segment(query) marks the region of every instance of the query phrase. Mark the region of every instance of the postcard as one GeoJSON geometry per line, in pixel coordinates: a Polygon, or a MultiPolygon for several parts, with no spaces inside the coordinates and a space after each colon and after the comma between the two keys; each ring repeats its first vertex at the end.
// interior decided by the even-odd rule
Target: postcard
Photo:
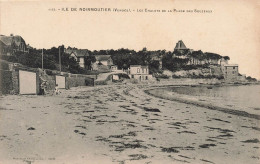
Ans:
{"type": "Polygon", "coordinates": [[[260,19],[260,0],[214,1],[197,0],[193,1],[169,0],[160,1],[154,0],[124,0],[46,1],[38,0],[34,1],[2,0],[0,4],[0,143],[0,164],[73,164],[114,163],[123,164],[134,163],[153,164],[182,163],[246,163],[255,164],[260,162],[260,129],[259,125],[260,115],[260,81],[260,19]]]}

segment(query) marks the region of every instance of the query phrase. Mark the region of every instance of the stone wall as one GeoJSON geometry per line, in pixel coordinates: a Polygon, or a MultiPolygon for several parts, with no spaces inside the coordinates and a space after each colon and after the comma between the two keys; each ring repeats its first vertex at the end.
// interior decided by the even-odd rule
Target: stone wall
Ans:
{"type": "Polygon", "coordinates": [[[13,87],[12,84],[13,86],[12,79],[12,72],[7,70],[0,70],[0,80],[1,78],[0,85],[0,94],[9,94],[13,87]]]}
{"type": "MultiPolygon", "coordinates": [[[[46,80],[47,82],[46,90],[49,91],[54,90],[56,85],[56,80],[55,75],[51,75],[43,74],[44,75],[40,75],[42,79],[46,80]]],[[[39,84],[40,86],[42,82],[43,82],[40,78],[40,82],[39,84]]]]}
{"type": "Polygon", "coordinates": [[[11,71],[12,73],[12,91],[11,89],[10,94],[18,94],[19,92],[19,71],[17,70],[13,70],[11,71]]]}
{"type": "Polygon", "coordinates": [[[94,78],[90,78],[83,75],[75,75],[71,74],[73,75],[66,77],[66,88],[76,87],[81,86],[93,86],[94,84],[94,78]]]}

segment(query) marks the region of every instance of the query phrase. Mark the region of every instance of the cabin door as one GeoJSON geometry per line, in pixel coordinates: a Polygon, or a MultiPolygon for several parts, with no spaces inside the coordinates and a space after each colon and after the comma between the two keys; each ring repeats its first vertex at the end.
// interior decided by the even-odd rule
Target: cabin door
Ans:
{"type": "Polygon", "coordinates": [[[64,84],[66,83],[65,80],[66,80],[64,76],[56,76],[56,84],[58,85],[58,89],[59,88],[65,89],[66,85],[64,84]]]}
{"type": "Polygon", "coordinates": [[[25,71],[19,70],[19,93],[22,94],[37,94],[36,79],[36,73],[32,72],[25,71]]]}

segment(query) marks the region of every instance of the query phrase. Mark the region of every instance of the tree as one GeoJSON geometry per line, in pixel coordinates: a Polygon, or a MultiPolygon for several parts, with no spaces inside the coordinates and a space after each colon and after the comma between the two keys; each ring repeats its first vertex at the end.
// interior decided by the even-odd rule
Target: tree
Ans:
{"type": "Polygon", "coordinates": [[[89,70],[93,69],[92,68],[92,63],[96,62],[96,59],[94,55],[93,56],[91,52],[89,56],[85,56],[84,59],[85,67],[89,70]]]}
{"type": "Polygon", "coordinates": [[[159,61],[155,60],[151,61],[151,63],[149,65],[149,70],[151,73],[155,73],[159,71],[159,67],[160,65],[159,61]]]}
{"type": "Polygon", "coordinates": [[[222,57],[226,60],[230,60],[230,58],[231,57],[227,56],[222,57]]]}

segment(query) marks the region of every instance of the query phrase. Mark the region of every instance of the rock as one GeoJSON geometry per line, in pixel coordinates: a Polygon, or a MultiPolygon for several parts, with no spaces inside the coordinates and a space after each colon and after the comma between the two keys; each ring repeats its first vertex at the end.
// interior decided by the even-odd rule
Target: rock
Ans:
{"type": "Polygon", "coordinates": [[[144,110],[150,112],[160,112],[160,110],[156,108],[150,108],[144,107],[144,110]]]}
{"type": "Polygon", "coordinates": [[[35,128],[31,127],[26,130],[35,130],[35,128]]]}

